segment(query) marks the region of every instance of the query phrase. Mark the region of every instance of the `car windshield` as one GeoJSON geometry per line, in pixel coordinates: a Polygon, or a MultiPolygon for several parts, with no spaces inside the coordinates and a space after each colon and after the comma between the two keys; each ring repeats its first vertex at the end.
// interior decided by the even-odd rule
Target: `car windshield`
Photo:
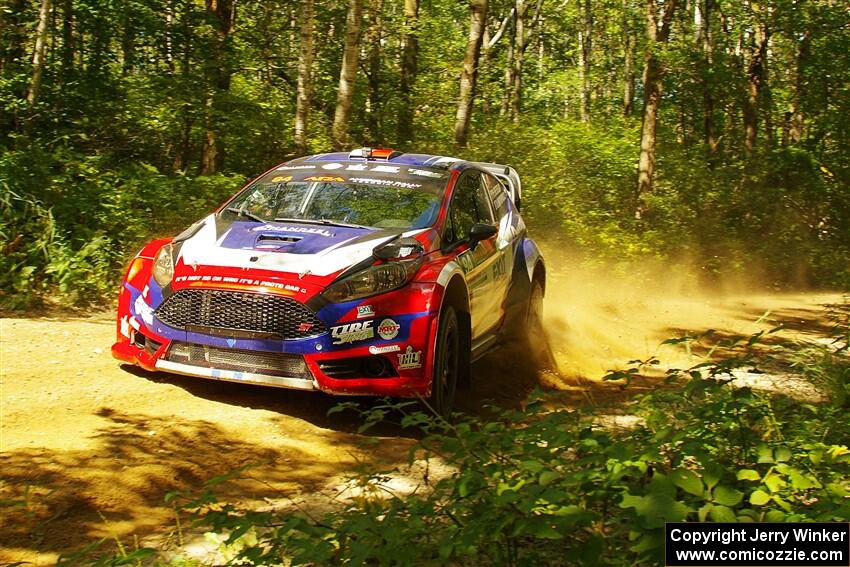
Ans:
{"type": "Polygon", "coordinates": [[[330,164],[279,168],[255,182],[228,203],[223,212],[250,220],[263,222],[299,220],[383,228],[417,229],[431,226],[436,219],[448,175],[445,171],[370,164],[330,164]]]}

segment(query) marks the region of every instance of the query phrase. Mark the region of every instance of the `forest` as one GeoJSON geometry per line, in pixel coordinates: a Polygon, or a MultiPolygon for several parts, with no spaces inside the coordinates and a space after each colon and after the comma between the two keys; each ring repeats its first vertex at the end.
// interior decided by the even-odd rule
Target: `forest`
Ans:
{"type": "Polygon", "coordinates": [[[338,148],[387,147],[509,163],[523,176],[530,227],[590,262],[688,259],[709,280],[724,273],[756,272],[767,285],[841,287],[850,282],[850,143],[850,16],[843,0],[780,0],[729,2],[718,0],[474,0],[470,2],[361,0],[340,1],[170,0],[103,2],[92,0],[5,0],[0,15],[0,237],[0,301],[13,310],[46,303],[81,305],[110,297],[124,263],[151,236],[175,233],[232,194],[244,182],[286,158],[338,148]]]}
{"type": "Polygon", "coordinates": [[[0,0],[0,253],[4,442],[0,484],[0,564],[583,565],[663,565],[664,522],[846,522],[850,517],[850,310],[845,292],[850,286],[850,4],[838,0],[0,0]],[[118,281],[131,258],[150,238],[176,235],[267,169],[300,155],[361,147],[383,148],[510,164],[523,179],[522,217],[547,256],[548,366],[509,345],[502,357],[478,361],[461,412],[443,419],[411,401],[372,400],[364,405],[327,396],[144,372],[111,360],[118,281]],[[737,277],[753,285],[741,296],[722,297],[722,282],[737,277]],[[700,286],[677,288],[681,276],[694,273],[700,286]]]}

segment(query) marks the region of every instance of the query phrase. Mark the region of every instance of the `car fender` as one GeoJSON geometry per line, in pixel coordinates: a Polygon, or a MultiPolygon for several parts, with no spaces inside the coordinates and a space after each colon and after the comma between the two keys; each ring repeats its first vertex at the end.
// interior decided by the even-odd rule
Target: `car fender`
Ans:
{"type": "Polygon", "coordinates": [[[543,265],[543,259],[537,244],[529,238],[523,238],[522,250],[528,275],[529,281],[533,281],[533,276],[537,265],[539,264],[543,265]]]}
{"type": "MultiPolygon", "coordinates": [[[[432,319],[428,337],[429,351],[427,359],[428,363],[428,372],[432,379],[431,383],[433,383],[433,374],[435,361],[436,347],[440,315],[443,309],[448,287],[454,278],[459,278],[464,288],[463,293],[466,298],[468,310],[469,295],[464,271],[458,263],[452,260],[444,265],[437,277],[437,286],[434,293],[440,293],[439,300],[439,308],[436,316],[432,319]]],[[[432,392],[429,385],[428,396],[432,392]]],[[[466,316],[472,316],[467,311],[466,316]]]]}

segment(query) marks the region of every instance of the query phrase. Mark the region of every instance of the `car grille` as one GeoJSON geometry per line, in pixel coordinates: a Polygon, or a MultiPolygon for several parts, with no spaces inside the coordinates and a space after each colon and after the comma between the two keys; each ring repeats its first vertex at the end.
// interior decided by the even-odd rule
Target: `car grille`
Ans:
{"type": "Polygon", "coordinates": [[[319,361],[318,364],[321,371],[326,375],[332,378],[339,379],[350,379],[366,377],[369,378],[385,378],[398,376],[397,372],[387,360],[387,359],[381,356],[366,356],[361,357],[338,359],[330,359],[319,361]]]}
{"type": "Polygon", "coordinates": [[[260,338],[300,339],[319,335],[327,331],[314,312],[303,304],[290,298],[265,294],[204,289],[180,290],[170,297],[155,311],[155,315],[165,324],[176,328],[223,336],[260,338]]]}
{"type": "Polygon", "coordinates": [[[133,343],[139,348],[145,350],[148,354],[153,355],[160,347],[162,343],[156,341],[147,337],[142,333],[138,331],[133,331],[133,343]]]}
{"type": "Polygon", "coordinates": [[[165,358],[172,362],[207,368],[212,368],[286,377],[302,378],[306,380],[311,380],[312,376],[301,355],[240,349],[231,349],[173,341],[165,358]]]}

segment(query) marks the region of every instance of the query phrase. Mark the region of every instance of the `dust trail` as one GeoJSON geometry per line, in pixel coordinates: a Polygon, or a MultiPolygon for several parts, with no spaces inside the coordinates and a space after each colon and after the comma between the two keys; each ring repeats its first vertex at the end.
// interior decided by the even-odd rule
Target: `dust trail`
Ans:
{"type": "Polygon", "coordinates": [[[778,322],[799,321],[812,324],[791,332],[801,336],[811,331],[823,313],[823,306],[840,298],[837,294],[804,292],[779,294],[768,290],[753,277],[752,282],[739,279],[705,283],[699,267],[692,262],[660,263],[626,267],[590,266],[578,262],[574,256],[550,247],[542,246],[547,266],[547,286],[544,307],[544,318],[558,372],[547,377],[550,386],[560,387],[577,378],[599,380],[608,370],[625,368],[630,360],[657,357],[663,362],[661,368],[688,367],[703,360],[680,346],[660,345],[665,339],[717,330],[719,336],[748,335],[773,326],[778,322]]]}

